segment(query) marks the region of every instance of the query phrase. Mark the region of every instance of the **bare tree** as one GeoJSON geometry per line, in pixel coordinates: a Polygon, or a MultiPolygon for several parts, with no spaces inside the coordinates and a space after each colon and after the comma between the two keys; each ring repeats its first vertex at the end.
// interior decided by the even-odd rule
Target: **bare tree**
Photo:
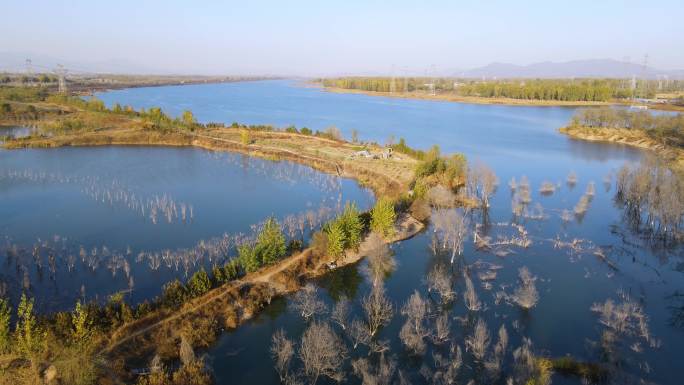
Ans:
{"type": "Polygon", "coordinates": [[[435,319],[435,325],[433,334],[432,339],[435,344],[441,344],[447,342],[449,339],[451,326],[448,313],[443,313],[435,319]]]}
{"type": "Polygon", "coordinates": [[[431,205],[437,208],[447,208],[451,207],[455,204],[456,198],[455,194],[451,191],[445,187],[441,185],[436,185],[428,190],[428,199],[431,205]]]}
{"type": "Polygon", "coordinates": [[[475,196],[481,202],[481,208],[485,210],[489,208],[489,199],[494,192],[498,183],[498,178],[491,168],[486,165],[481,163],[478,163],[468,169],[468,189],[471,196],[475,196]]]}
{"type": "Polygon", "coordinates": [[[275,363],[275,368],[279,375],[281,381],[285,383],[289,375],[289,367],[295,352],[294,345],[292,341],[288,339],[284,330],[280,329],[273,334],[270,351],[275,363]]]}
{"type": "Polygon", "coordinates": [[[427,381],[428,383],[436,385],[450,385],[458,383],[457,378],[459,371],[463,364],[461,348],[458,345],[452,344],[447,355],[445,355],[438,351],[433,352],[433,358],[435,370],[433,371],[422,369],[421,372],[427,381]]]}
{"type": "Polygon", "coordinates": [[[311,283],[307,283],[304,287],[295,294],[292,305],[306,321],[318,314],[325,313],[327,309],[325,304],[318,296],[318,291],[315,285],[311,283]]]}
{"type": "Polygon", "coordinates": [[[344,330],[346,330],[350,309],[350,302],[346,296],[342,296],[334,306],[331,315],[331,320],[340,326],[344,330]]]}
{"type": "Polygon", "coordinates": [[[150,372],[153,373],[158,373],[163,372],[164,368],[164,367],[163,363],[159,354],[155,354],[155,355],[151,361],[150,366],[150,372]]]}
{"type": "Polygon", "coordinates": [[[592,181],[590,181],[587,186],[587,188],[585,194],[590,197],[592,197],[594,196],[596,191],[595,188],[595,183],[592,181]]]}
{"type": "Polygon", "coordinates": [[[470,311],[478,311],[482,309],[482,304],[479,300],[472,281],[469,276],[465,271],[463,275],[466,287],[466,290],[463,295],[464,301],[466,308],[470,311]]]}
{"type": "Polygon", "coordinates": [[[513,351],[514,364],[514,368],[516,383],[523,384],[529,383],[530,380],[534,380],[534,384],[545,385],[549,385],[551,382],[551,373],[548,367],[540,365],[541,360],[536,357],[532,351],[532,341],[528,338],[523,338],[523,345],[513,351]]]}
{"type": "Polygon", "coordinates": [[[364,358],[356,360],[351,364],[354,372],[362,381],[362,385],[389,385],[394,383],[393,380],[395,376],[397,367],[396,361],[392,357],[388,358],[382,353],[374,365],[369,359],[364,358]]]}
{"type": "Polygon", "coordinates": [[[371,337],[368,326],[363,322],[355,318],[351,323],[349,328],[345,329],[350,339],[351,339],[353,348],[356,349],[360,345],[369,345],[372,337],[371,337]]]}
{"type": "Polygon", "coordinates": [[[427,275],[427,284],[429,292],[436,292],[440,297],[442,304],[448,303],[455,299],[456,293],[453,287],[454,283],[453,277],[446,267],[440,264],[436,264],[427,275]]]}
{"type": "Polygon", "coordinates": [[[372,289],[368,296],[364,297],[361,304],[364,311],[366,322],[370,336],[373,337],[381,327],[389,323],[393,315],[393,306],[389,299],[386,297],[384,287],[381,285],[375,285],[372,289]]]}
{"type": "Polygon", "coordinates": [[[542,195],[550,195],[554,193],[556,188],[556,187],[554,183],[549,181],[543,181],[539,191],[542,195]]]}
{"type": "Polygon", "coordinates": [[[463,250],[463,245],[466,238],[469,223],[466,215],[462,211],[454,209],[439,209],[433,214],[432,219],[434,227],[433,246],[433,251],[437,252],[437,248],[451,251],[451,263],[453,264],[456,256],[461,254],[463,250]]]}
{"type": "Polygon", "coordinates": [[[475,325],[475,327],[472,334],[466,337],[465,342],[467,351],[471,353],[476,361],[482,363],[485,357],[486,352],[490,342],[490,336],[485,322],[483,319],[479,318],[475,325]]]}
{"type": "Polygon", "coordinates": [[[582,195],[579,201],[575,207],[574,206],[574,211],[577,216],[581,218],[588,210],[589,206],[590,200],[589,196],[585,195],[582,195]]]}
{"type": "Polygon", "coordinates": [[[325,323],[313,321],[303,334],[301,341],[299,352],[299,356],[303,365],[303,373],[309,380],[309,384],[316,384],[319,377],[324,376],[338,382],[342,381],[344,377],[343,370],[343,364],[347,357],[347,351],[345,346],[329,325],[325,323]]]}
{"type": "Polygon", "coordinates": [[[491,357],[485,363],[485,367],[491,379],[495,380],[498,379],[501,373],[502,365],[508,344],[508,334],[504,324],[502,324],[498,332],[498,340],[494,347],[491,357]]]}
{"type": "Polygon", "coordinates": [[[382,281],[385,277],[396,269],[397,263],[388,246],[381,236],[376,233],[371,233],[366,241],[368,253],[367,258],[368,264],[365,270],[374,287],[380,285],[382,281]]]}
{"type": "Polygon", "coordinates": [[[426,320],[429,310],[429,305],[420,295],[416,290],[409,298],[402,308],[401,313],[406,317],[406,321],[400,331],[400,338],[405,347],[414,354],[421,355],[425,352],[426,347],[425,338],[429,336],[430,332],[426,325],[426,320]]]}
{"type": "Polygon", "coordinates": [[[511,298],[517,305],[527,310],[533,308],[539,300],[539,295],[535,286],[536,277],[533,276],[526,267],[519,268],[519,274],[520,286],[515,291],[511,298]]]}

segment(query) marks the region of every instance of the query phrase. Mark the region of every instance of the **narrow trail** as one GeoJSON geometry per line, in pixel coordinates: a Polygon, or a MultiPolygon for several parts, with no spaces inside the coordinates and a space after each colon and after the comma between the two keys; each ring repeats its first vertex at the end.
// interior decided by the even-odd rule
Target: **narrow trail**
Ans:
{"type": "MultiPolygon", "coordinates": [[[[190,307],[185,307],[175,313],[131,333],[120,339],[111,342],[98,353],[105,354],[112,352],[116,348],[165,324],[197,311],[234,291],[246,285],[265,283],[273,285],[272,277],[309,258],[312,249],[306,249],[298,254],[287,258],[276,265],[268,267],[263,270],[226,284],[209,292],[190,307]]],[[[396,235],[385,242],[389,244],[411,238],[423,229],[425,225],[408,215],[402,215],[395,224],[396,235]]],[[[348,251],[343,259],[338,261],[338,267],[355,263],[362,259],[370,250],[370,238],[368,235],[360,246],[358,251],[348,251]]],[[[287,291],[283,288],[277,289],[277,295],[285,295],[287,291]]],[[[312,271],[317,271],[324,262],[315,267],[312,271]]],[[[113,334],[114,338],[118,331],[113,334]]]]}

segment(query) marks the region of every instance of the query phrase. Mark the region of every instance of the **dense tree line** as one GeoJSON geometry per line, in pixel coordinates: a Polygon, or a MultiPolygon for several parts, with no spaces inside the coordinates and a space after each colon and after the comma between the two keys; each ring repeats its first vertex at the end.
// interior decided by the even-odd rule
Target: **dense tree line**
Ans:
{"type": "Polygon", "coordinates": [[[684,147],[684,114],[656,114],[646,111],[635,111],[619,108],[592,108],[578,111],[573,117],[571,121],[571,126],[577,126],[604,129],[627,129],[644,131],[652,138],[664,144],[673,146],[684,147]]]}
{"type": "Polygon", "coordinates": [[[472,96],[490,98],[507,98],[529,100],[580,101],[608,101],[614,99],[625,99],[634,97],[651,98],[655,96],[656,91],[663,92],[676,92],[684,89],[684,82],[673,81],[668,83],[664,86],[656,81],[639,81],[634,89],[629,81],[622,79],[512,79],[478,81],[465,79],[416,77],[405,78],[367,77],[350,77],[344,78],[322,79],[318,80],[325,86],[346,89],[351,89],[375,92],[403,92],[428,91],[438,93],[449,93],[461,96],[472,96]]]}

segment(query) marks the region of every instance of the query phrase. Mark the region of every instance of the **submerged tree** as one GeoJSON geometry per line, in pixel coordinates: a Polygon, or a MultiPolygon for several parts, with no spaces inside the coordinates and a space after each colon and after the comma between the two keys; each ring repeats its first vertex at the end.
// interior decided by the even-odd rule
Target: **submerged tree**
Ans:
{"type": "Polygon", "coordinates": [[[483,319],[480,318],[476,323],[472,334],[466,337],[465,342],[466,346],[466,350],[470,352],[477,363],[484,363],[485,355],[490,342],[490,336],[486,324],[483,319]]]}
{"type": "Polygon", "coordinates": [[[375,285],[371,290],[368,296],[364,297],[361,304],[364,312],[369,334],[371,337],[375,336],[379,329],[389,323],[393,315],[393,306],[389,299],[386,297],[384,287],[381,285],[375,285]]]}
{"type": "Polygon", "coordinates": [[[536,277],[533,276],[526,267],[519,268],[519,275],[520,285],[511,297],[514,303],[526,310],[533,308],[537,303],[539,299],[539,295],[535,286],[536,277]]]}
{"type": "Polygon", "coordinates": [[[406,317],[406,321],[402,327],[399,336],[404,346],[413,354],[418,355],[422,355],[425,351],[427,347],[424,339],[431,334],[426,324],[426,319],[429,312],[429,305],[420,295],[416,290],[409,298],[402,308],[401,313],[406,317]]]}
{"type": "Polygon", "coordinates": [[[437,252],[437,248],[451,251],[451,263],[454,263],[456,256],[461,255],[469,226],[469,222],[465,213],[459,210],[453,209],[438,209],[433,213],[432,220],[434,228],[433,243],[433,251],[437,252]]]}
{"type": "Polygon", "coordinates": [[[463,274],[466,289],[463,295],[465,305],[468,310],[473,312],[478,311],[482,309],[482,304],[479,300],[472,281],[469,276],[465,271],[463,274]]]}
{"type": "Polygon", "coordinates": [[[361,378],[361,385],[393,385],[397,367],[396,361],[392,357],[388,357],[382,352],[374,364],[370,359],[364,358],[356,360],[352,363],[354,374],[361,378]]]}
{"type": "Polygon", "coordinates": [[[513,354],[514,362],[514,368],[516,383],[521,384],[549,385],[551,382],[551,362],[547,359],[536,357],[532,350],[532,341],[528,338],[523,338],[523,345],[514,350],[513,354]]]}
{"type": "Polygon", "coordinates": [[[297,311],[305,320],[309,320],[316,315],[325,313],[327,309],[325,304],[318,296],[318,291],[315,285],[311,283],[307,283],[304,287],[295,294],[293,301],[293,306],[297,311]]]}
{"type": "Polygon", "coordinates": [[[486,165],[481,163],[477,163],[468,170],[468,188],[470,195],[476,197],[480,202],[481,209],[487,210],[490,206],[489,199],[494,192],[498,184],[498,179],[493,170],[486,165]]]}
{"type": "Polygon", "coordinates": [[[316,384],[319,377],[323,376],[335,381],[340,382],[344,379],[343,366],[348,354],[345,346],[341,340],[327,323],[313,321],[302,335],[299,352],[299,356],[303,365],[303,372],[311,384],[316,384]]]}
{"type": "Polygon", "coordinates": [[[506,354],[506,350],[508,346],[508,334],[504,324],[502,324],[498,332],[498,340],[494,347],[493,351],[489,359],[487,359],[484,365],[491,379],[496,380],[498,379],[501,373],[502,368],[503,360],[506,354]]]}
{"type": "Polygon", "coordinates": [[[289,372],[290,365],[295,352],[294,343],[289,339],[288,339],[284,330],[280,329],[273,334],[270,351],[272,357],[275,362],[275,368],[280,378],[281,382],[287,383],[287,379],[290,377],[289,372]]]}
{"type": "Polygon", "coordinates": [[[454,300],[456,296],[456,293],[453,287],[454,283],[453,276],[444,265],[436,264],[427,275],[427,284],[429,292],[437,292],[443,305],[454,300]]]}

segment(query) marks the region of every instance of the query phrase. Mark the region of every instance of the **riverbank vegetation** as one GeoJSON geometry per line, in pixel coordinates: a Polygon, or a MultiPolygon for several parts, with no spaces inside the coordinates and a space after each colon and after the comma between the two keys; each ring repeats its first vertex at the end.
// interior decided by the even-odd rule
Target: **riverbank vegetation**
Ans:
{"type": "Polygon", "coordinates": [[[655,81],[640,80],[636,86],[623,79],[517,79],[483,80],[452,78],[414,77],[395,78],[387,77],[347,77],[345,78],[325,78],[316,80],[325,87],[334,90],[354,90],[373,93],[382,93],[398,96],[415,97],[423,94],[426,98],[451,99],[456,101],[477,102],[497,101],[507,103],[516,101],[570,103],[601,103],[627,101],[635,98],[652,99],[656,97],[656,93],[670,93],[684,90],[684,81],[671,81],[663,89],[663,84],[655,81]]]}
{"type": "Polygon", "coordinates": [[[567,126],[560,128],[561,132],[571,137],[584,140],[613,142],[651,150],[656,152],[657,156],[668,162],[670,167],[677,173],[682,173],[684,169],[684,113],[668,113],[656,114],[646,111],[637,111],[615,108],[594,108],[579,110],[573,117],[567,126]]]}
{"type": "Polygon", "coordinates": [[[371,188],[379,195],[389,195],[395,198],[405,192],[413,181],[415,168],[420,161],[407,154],[390,157],[381,156],[384,150],[383,146],[370,142],[348,142],[343,139],[340,130],[335,127],[329,127],[323,130],[312,130],[305,127],[299,128],[292,126],[280,128],[267,125],[246,125],[235,122],[229,125],[221,123],[199,123],[191,111],[185,111],[180,117],[172,118],[158,108],[152,108],[136,110],[129,106],[115,105],[109,108],[96,98],[84,99],[40,92],[37,87],[28,91],[0,91],[0,105],[10,106],[0,111],[0,124],[8,125],[36,127],[35,133],[28,137],[7,140],[3,145],[8,148],[111,145],[144,145],[195,146],[215,150],[231,151],[274,160],[288,160],[307,165],[319,170],[345,177],[351,177],[371,188]],[[364,151],[375,155],[371,156],[356,156],[364,151]]]}
{"type": "Polygon", "coordinates": [[[646,111],[635,111],[626,109],[612,108],[595,108],[590,109],[583,109],[577,112],[572,118],[570,123],[570,127],[584,127],[599,130],[622,129],[634,131],[642,133],[647,137],[663,145],[673,147],[684,148],[684,114],[656,114],[646,111]]]}

